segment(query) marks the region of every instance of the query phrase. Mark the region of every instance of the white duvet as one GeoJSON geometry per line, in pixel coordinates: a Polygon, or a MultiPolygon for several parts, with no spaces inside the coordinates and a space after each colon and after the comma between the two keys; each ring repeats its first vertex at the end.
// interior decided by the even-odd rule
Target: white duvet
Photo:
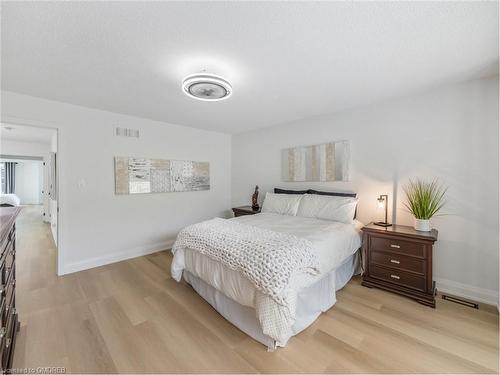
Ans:
{"type": "MultiPolygon", "coordinates": [[[[336,222],[296,216],[281,215],[270,213],[263,213],[228,219],[242,223],[283,233],[287,233],[307,239],[313,243],[313,249],[320,261],[320,273],[314,276],[306,274],[302,277],[294,280],[293,290],[297,293],[302,289],[309,286],[340,265],[349,257],[357,251],[361,245],[360,229],[362,224],[356,221],[352,224],[347,224],[336,222]]],[[[230,298],[242,305],[255,308],[257,303],[262,303],[263,295],[252,284],[249,280],[239,273],[204,255],[189,249],[183,249],[175,252],[171,269],[174,280],[180,281],[184,269],[206,282],[230,298]]],[[[265,302],[271,304],[268,316],[259,317],[264,332],[280,332],[282,333],[269,335],[279,343],[289,335],[284,324],[279,307],[271,305],[275,302],[270,300],[265,302]]]]}

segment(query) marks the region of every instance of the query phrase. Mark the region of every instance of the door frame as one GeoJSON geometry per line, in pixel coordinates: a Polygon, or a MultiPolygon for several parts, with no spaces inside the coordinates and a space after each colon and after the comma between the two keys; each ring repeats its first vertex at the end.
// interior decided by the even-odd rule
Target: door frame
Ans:
{"type": "Polygon", "coordinates": [[[57,208],[56,213],[57,217],[56,240],[57,243],[56,248],[57,255],[56,260],[56,272],[59,277],[63,274],[62,269],[63,261],[65,253],[64,238],[61,234],[61,223],[65,223],[65,214],[61,207],[64,207],[64,193],[61,193],[61,180],[62,182],[61,173],[62,170],[60,161],[65,159],[61,157],[60,142],[60,131],[61,127],[59,124],[43,121],[2,115],[0,121],[7,124],[38,128],[42,128],[54,130],[56,134],[57,153],[56,164],[57,171],[56,176],[56,181],[57,189],[56,187],[57,208]]]}

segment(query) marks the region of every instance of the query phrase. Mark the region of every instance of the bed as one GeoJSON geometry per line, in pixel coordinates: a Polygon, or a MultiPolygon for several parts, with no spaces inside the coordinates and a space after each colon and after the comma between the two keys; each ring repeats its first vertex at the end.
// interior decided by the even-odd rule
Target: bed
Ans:
{"type": "Polygon", "coordinates": [[[20,201],[19,197],[15,194],[0,194],[0,207],[13,207],[18,206],[20,205],[20,201]]]}
{"type": "MultiPolygon", "coordinates": [[[[351,216],[348,223],[290,214],[296,207],[292,207],[290,212],[276,212],[266,209],[267,195],[262,214],[250,215],[225,220],[219,219],[218,225],[224,227],[233,226],[237,228],[254,229],[259,233],[272,235],[277,233],[294,242],[306,241],[318,265],[314,273],[301,272],[287,279],[287,294],[292,302],[283,311],[283,306],[272,299],[257,284],[230,263],[225,264],[211,254],[200,252],[186,245],[175,248],[171,271],[173,279],[180,281],[182,277],[194,290],[217,310],[222,316],[251,337],[265,345],[271,350],[285,346],[290,338],[305,329],[317,319],[320,314],[333,306],[336,301],[336,291],[344,287],[354,274],[358,273],[360,264],[359,251],[361,244],[360,229],[363,225],[351,216]],[[284,312],[292,311],[292,316],[284,316],[284,312]]],[[[294,194],[299,202],[302,196],[308,197],[316,193],[309,191],[294,194]]],[[[284,193],[276,189],[281,200],[285,201],[284,193]]],[[[284,210],[290,210],[290,204],[284,204],[284,210]]],[[[355,209],[350,211],[349,215],[355,214],[355,209]]],[[[251,246],[259,246],[258,242],[251,246]]],[[[353,195],[347,196],[354,199],[353,195]]]]}

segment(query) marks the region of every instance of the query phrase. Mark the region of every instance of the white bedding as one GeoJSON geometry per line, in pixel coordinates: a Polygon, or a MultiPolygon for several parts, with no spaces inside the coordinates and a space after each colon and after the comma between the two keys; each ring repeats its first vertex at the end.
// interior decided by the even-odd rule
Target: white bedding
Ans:
{"type": "Polygon", "coordinates": [[[218,311],[223,317],[248,335],[264,345],[270,350],[285,346],[290,338],[310,326],[318,317],[322,313],[330,309],[336,302],[336,290],[343,288],[353,275],[357,273],[359,265],[359,251],[350,257],[340,266],[309,287],[302,289],[298,295],[296,315],[296,320],[290,332],[289,336],[278,342],[264,333],[254,308],[241,305],[207,283],[186,271],[183,274],[184,279],[192,286],[194,290],[218,311]]]}
{"type": "MultiPolygon", "coordinates": [[[[307,239],[313,243],[313,249],[320,261],[320,273],[316,275],[306,275],[302,278],[295,280],[296,284],[293,289],[299,290],[308,287],[339,266],[349,257],[357,251],[361,245],[360,229],[362,224],[356,221],[352,224],[347,224],[336,222],[295,216],[281,215],[270,213],[263,213],[254,215],[243,216],[231,219],[241,223],[280,232],[292,234],[307,239]]],[[[207,283],[241,305],[255,308],[257,299],[262,298],[262,294],[253,286],[249,280],[237,272],[226,267],[220,263],[198,252],[188,249],[175,252],[171,269],[174,280],[180,281],[184,269],[207,283]]]]}
{"type": "Polygon", "coordinates": [[[279,232],[287,233],[310,240],[314,245],[316,251],[320,261],[320,274],[317,279],[338,266],[361,246],[361,229],[363,225],[360,221],[354,220],[353,224],[346,224],[338,222],[313,218],[265,213],[242,216],[230,219],[242,223],[259,227],[279,232]]]}
{"type": "Polygon", "coordinates": [[[8,204],[14,206],[19,206],[20,204],[20,200],[18,196],[14,194],[0,194],[0,204],[8,204]]]}

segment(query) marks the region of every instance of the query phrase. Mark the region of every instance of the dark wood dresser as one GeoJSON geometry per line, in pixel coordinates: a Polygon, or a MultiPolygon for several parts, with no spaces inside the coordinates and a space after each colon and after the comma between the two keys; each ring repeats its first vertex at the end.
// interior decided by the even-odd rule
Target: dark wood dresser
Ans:
{"type": "Polygon", "coordinates": [[[233,212],[235,217],[246,215],[251,215],[256,214],[261,212],[261,210],[253,210],[251,206],[239,206],[241,207],[236,207],[232,208],[233,212]]]}
{"type": "Polygon", "coordinates": [[[2,373],[4,373],[11,368],[13,358],[16,336],[19,329],[19,324],[15,298],[16,280],[15,258],[16,248],[16,227],[15,222],[21,208],[17,207],[0,207],[0,235],[1,253],[0,264],[1,280],[0,289],[1,301],[0,316],[1,320],[0,335],[0,354],[2,373]]]}
{"type": "Polygon", "coordinates": [[[437,240],[438,232],[434,229],[430,232],[420,232],[409,226],[395,225],[386,228],[370,224],[363,228],[363,243],[364,269],[362,285],[369,287],[376,287],[412,298],[422,304],[435,307],[435,285],[432,274],[432,258],[433,244],[437,240]]]}

